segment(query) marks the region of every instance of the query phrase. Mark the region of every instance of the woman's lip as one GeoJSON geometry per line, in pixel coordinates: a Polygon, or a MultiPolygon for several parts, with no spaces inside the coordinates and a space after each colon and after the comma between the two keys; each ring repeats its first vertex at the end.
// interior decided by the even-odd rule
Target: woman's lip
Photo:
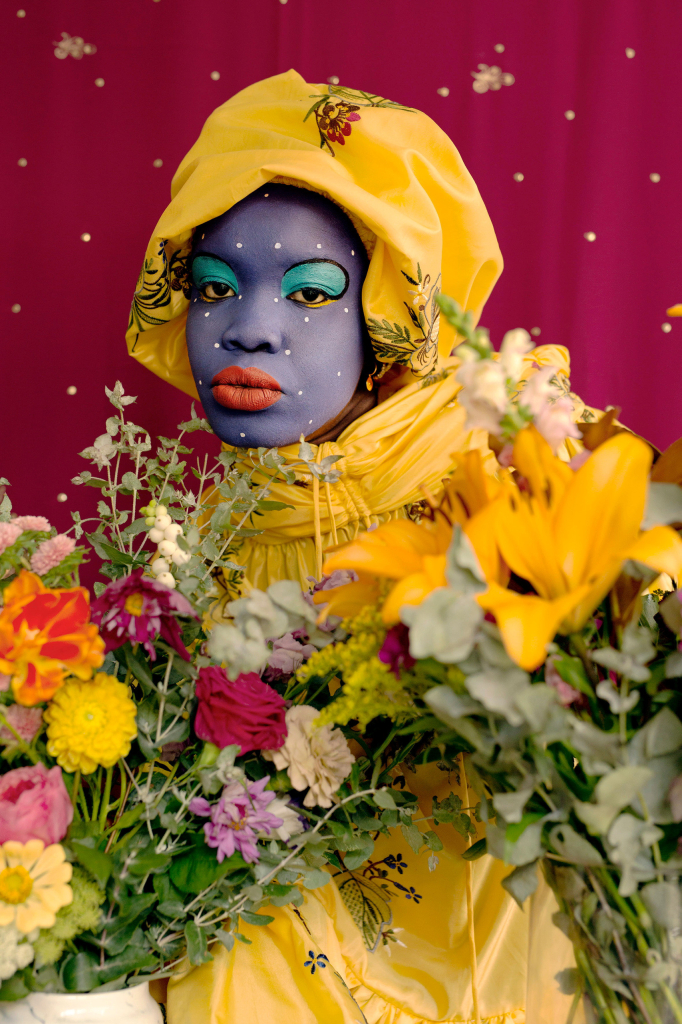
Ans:
{"type": "Polygon", "coordinates": [[[214,399],[224,407],[241,411],[260,411],[272,405],[282,397],[281,387],[275,379],[264,371],[255,367],[230,366],[220,371],[213,377],[211,385],[214,399]]]}

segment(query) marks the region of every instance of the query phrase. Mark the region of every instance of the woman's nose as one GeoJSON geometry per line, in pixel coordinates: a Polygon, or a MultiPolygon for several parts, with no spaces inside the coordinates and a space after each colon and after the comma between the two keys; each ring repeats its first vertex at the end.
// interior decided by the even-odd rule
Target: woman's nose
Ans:
{"type": "Polygon", "coordinates": [[[276,353],[283,347],[283,299],[268,294],[248,299],[239,299],[235,317],[222,335],[222,345],[227,350],[242,350],[250,352],[261,351],[276,353]]]}

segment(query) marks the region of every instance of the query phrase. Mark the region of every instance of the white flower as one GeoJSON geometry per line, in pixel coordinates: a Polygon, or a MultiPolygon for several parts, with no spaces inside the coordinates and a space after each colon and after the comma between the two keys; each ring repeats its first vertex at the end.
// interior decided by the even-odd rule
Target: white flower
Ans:
{"type": "Polygon", "coordinates": [[[34,950],[28,941],[19,941],[24,938],[13,923],[0,928],[0,980],[6,980],[12,977],[17,971],[22,969],[32,962],[34,955],[34,950]]]}
{"type": "Polygon", "coordinates": [[[349,773],[355,759],[349,749],[343,733],[335,727],[328,726],[316,727],[315,722],[319,713],[314,707],[303,705],[295,705],[286,712],[287,737],[283,746],[277,750],[262,752],[266,758],[273,761],[278,770],[286,769],[293,787],[297,790],[309,789],[303,802],[306,807],[331,807],[336,792],[349,773]]]}
{"type": "Polygon", "coordinates": [[[545,405],[534,417],[535,426],[549,444],[555,454],[560,445],[569,437],[578,439],[582,437],[573,419],[574,409],[573,403],[568,396],[564,396],[552,404],[545,405]]]}
{"type": "Polygon", "coordinates": [[[520,327],[509,331],[504,335],[500,351],[500,358],[499,363],[503,367],[506,377],[511,379],[515,384],[519,379],[522,371],[524,356],[534,347],[529,333],[520,327]]]}
{"type": "Polygon", "coordinates": [[[270,836],[274,836],[287,843],[291,837],[299,834],[304,831],[305,826],[301,816],[297,813],[296,809],[290,806],[286,799],[277,796],[267,807],[268,812],[274,815],[282,821],[282,825],[269,833],[270,836]]]}
{"type": "Polygon", "coordinates": [[[458,396],[459,402],[465,407],[467,414],[466,426],[469,430],[479,428],[492,433],[498,433],[500,420],[506,409],[508,401],[505,371],[500,363],[488,359],[465,362],[459,369],[455,378],[464,386],[458,396]]]}

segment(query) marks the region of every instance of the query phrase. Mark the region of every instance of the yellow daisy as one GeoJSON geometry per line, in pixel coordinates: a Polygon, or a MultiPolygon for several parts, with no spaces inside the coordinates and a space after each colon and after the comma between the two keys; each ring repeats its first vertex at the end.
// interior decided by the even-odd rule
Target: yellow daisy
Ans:
{"type": "Polygon", "coordinates": [[[72,873],[71,865],[66,861],[63,847],[59,844],[53,844],[46,847],[42,840],[33,839],[24,844],[10,840],[0,846],[0,928],[13,923],[20,932],[27,934],[37,928],[51,928],[56,923],[56,911],[72,902],[72,890],[69,883],[72,873]]]}
{"type": "Polygon", "coordinates": [[[136,735],[136,706],[126,685],[104,673],[98,673],[93,680],[84,682],[74,678],[70,679],[58,690],[44,714],[48,727],[48,751],[67,772],[80,770],[83,774],[93,773],[99,765],[108,769],[129,752],[132,740],[136,735]]]}

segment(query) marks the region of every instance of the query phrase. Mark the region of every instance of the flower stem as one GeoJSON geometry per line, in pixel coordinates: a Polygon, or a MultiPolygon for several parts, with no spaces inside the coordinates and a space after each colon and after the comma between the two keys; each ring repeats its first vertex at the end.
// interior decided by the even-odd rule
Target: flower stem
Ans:
{"type": "Polygon", "coordinates": [[[109,808],[109,804],[111,792],[113,773],[113,766],[111,766],[107,769],[104,793],[100,813],[100,828],[102,831],[106,828],[107,815],[109,808]]]}
{"type": "Polygon", "coordinates": [[[81,773],[79,769],[74,773],[73,781],[72,794],[72,805],[75,813],[76,809],[77,799],[79,794],[80,786],[81,773]]]}

